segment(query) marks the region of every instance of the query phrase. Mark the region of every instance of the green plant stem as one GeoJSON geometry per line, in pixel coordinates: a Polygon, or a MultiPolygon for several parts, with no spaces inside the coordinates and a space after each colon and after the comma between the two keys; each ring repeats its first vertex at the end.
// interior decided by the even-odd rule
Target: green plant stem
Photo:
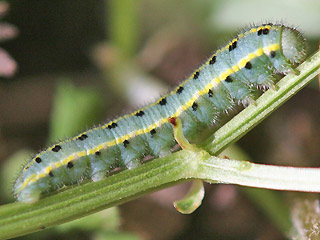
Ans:
{"type": "Polygon", "coordinates": [[[166,157],[153,160],[137,168],[116,174],[96,183],[90,182],[80,186],[76,186],[44,198],[34,204],[14,203],[0,206],[0,239],[10,238],[33,232],[72,220],[112,206],[117,205],[153,191],[193,178],[205,180],[214,183],[220,182],[237,184],[247,186],[258,187],[281,190],[310,191],[320,192],[320,169],[271,166],[241,161],[222,159],[212,156],[208,153],[218,153],[229,144],[243,135],[286,100],[292,96],[318,74],[320,65],[320,53],[318,52],[298,68],[301,72],[299,76],[289,75],[279,82],[280,89],[276,91],[269,91],[258,100],[255,106],[248,107],[227,124],[216,132],[214,140],[207,143],[204,147],[207,151],[193,152],[182,150],[166,157]]]}
{"type": "Polygon", "coordinates": [[[139,28],[139,12],[140,0],[124,0],[120,1],[116,0],[106,1],[108,11],[106,14],[108,23],[109,22],[107,31],[110,35],[110,40],[111,44],[115,46],[120,52],[121,49],[121,55],[125,58],[129,58],[133,56],[136,52],[140,33],[139,28]]]}
{"type": "Polygon", "coordinates": [[[316,192],[320,192],[320,168],[304,168],[280,166],[256,164],[246,161],[223,159],[215,157],[210,157],[200,164],[200,169],[194,177],[206,180],[206,181],[216,183],[228,183],[254,187],[281,190],[299,191],[316,192]]]}

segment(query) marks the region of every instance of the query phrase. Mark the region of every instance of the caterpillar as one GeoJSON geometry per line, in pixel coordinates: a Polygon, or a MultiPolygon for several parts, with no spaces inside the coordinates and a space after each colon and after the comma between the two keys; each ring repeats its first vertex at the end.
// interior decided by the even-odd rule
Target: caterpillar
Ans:
{"type": "Polygon", "coordinates": [[[225,46],[218,50],[187,79],[170,92],[152,104],[119,118],[84,132],[70,139],[58,143],[35,155],[23,168],[15,183],[13,191],[19,201],[33,203],[40,198],[42,193],[56,190],[64,186],[78,183],[84,179],[101,180],[115,169],[133,169],[140,165],[146,156],[158,157],[170,154],[173,148],[177,143],[174,137],[173,131],[168,118],[179,118],[183,125],[183,133],[190,142],[197,144],[210,135],[237,112],[251,103],[261,95],[264,90],[274,86],[277,81],[290,72],[294,72],[294,68],[303,61],[306,55],[306,41],[302,34],[293,28],[279,24],[268,24],[253,27],[240,33],[225,46]]]}

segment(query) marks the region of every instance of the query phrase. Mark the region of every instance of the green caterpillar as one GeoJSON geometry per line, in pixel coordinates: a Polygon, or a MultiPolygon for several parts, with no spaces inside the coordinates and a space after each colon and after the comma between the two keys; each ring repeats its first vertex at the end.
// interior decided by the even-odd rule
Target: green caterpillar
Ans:
{"type": "Polygon", "coordinates": [[[239,34],[224,47],[220,49],[214,54],[186,80],[169,93],[150,105],[98,127],[91,129],[72,138],[56,144],[39,153],[26,164],[15,183],[14,191],[19,201],[28,202],[34,202],[38,200],[43,192],[53,191],[65,185],[71,185],[85,179],[100,180],[114,169],[131,169],[140,165],[146,156],[159,157],[170,153],[172,148],[177,144],[168,118],[179,118],[183,125],[183,133],[190,142],[197,143],[210,135],[227,120],[237,111],[251,103],[261,94],[262,90],[272,87],[283,75],[293,72],[293,68],[304,60],[306,53],[306,42],[303,36],[295,29],[280,24],[265,24],[250,29],[239,34]]]}

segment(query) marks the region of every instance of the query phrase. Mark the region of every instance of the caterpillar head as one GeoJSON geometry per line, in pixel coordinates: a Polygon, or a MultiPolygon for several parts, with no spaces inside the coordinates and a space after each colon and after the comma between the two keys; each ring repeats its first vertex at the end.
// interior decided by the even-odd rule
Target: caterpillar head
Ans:
{"type": "Polygon", "coordinates": [[[306,56],[307,48],[306,40],[302,34],[295,29],[294,28],[284,27],[281,38],[282,50],[283,53],[287,60],[291,62],[292,64],[296,65],[300,63],[304,60],[306,56]]]}

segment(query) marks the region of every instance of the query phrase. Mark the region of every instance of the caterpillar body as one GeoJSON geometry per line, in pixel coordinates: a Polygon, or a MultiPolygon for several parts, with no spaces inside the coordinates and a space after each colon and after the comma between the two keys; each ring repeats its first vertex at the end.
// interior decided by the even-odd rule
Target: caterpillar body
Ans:
{"type": "Polygon", "coordinates": [[[56,144],[39,153],[26,164],[14,185],[14,191],[19,201],[28,202],[35,202],[40,198],[41,193],[53,191],[65,185],[71,185],[85,179],[100,180],[114,169],[131,169],[140,165],[144,157],[150,155],[155,158],[169,153],[176,143],[168,118],[177,117],[182,121],[184,134],[190,142],[196,143],[216,130],[227,118],[231,118],[229,112],[247,105],[253,101],[261,94],[261,90],[271,87],[284,75],[290,73],[306,56],[306,42],[303,36],[295,29],[279,24],[265,24],[260,26],[256,26],[240,33],[224,47],[218,50],[199,68],[186,80],[169,93],[150,105],[100,126],[89,130],[74,137],[56,144]]]}

